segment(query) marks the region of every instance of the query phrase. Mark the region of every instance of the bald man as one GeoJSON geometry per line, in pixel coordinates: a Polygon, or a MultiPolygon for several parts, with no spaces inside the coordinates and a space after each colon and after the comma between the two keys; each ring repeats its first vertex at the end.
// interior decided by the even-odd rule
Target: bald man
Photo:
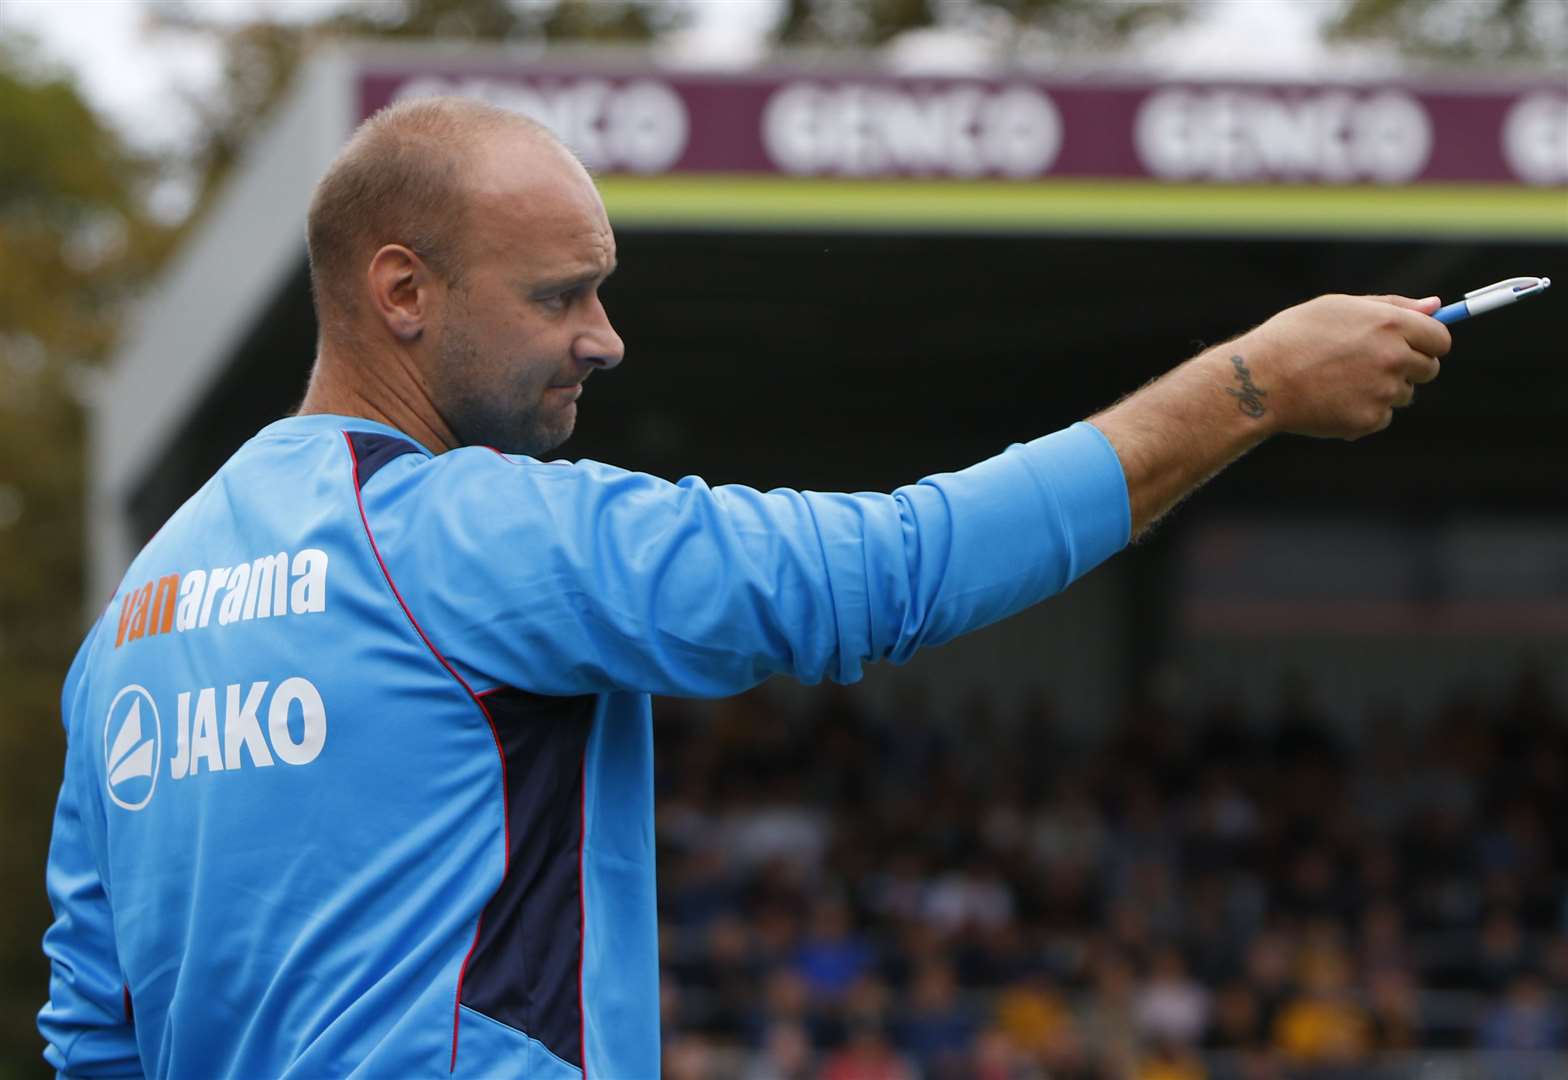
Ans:
{"type": "Polygon", "coordinates": [[[624,350],[597,293],[616,265],[614,236],[592,181],[571,155],[536,124],[482,105],[438,98],[394,106],[363,124],[318,186],[307,230],[321,345],[303,408],[248,441],[141,552],[72,665],[61,699],[69,746],[47,879],[57,918],[44,943],[54,971],[40,1023],[49,1062],[68,1075],[297,1077],[462,1075],[633,1080],[659,1072],[650,693],[715,697],[740,691],[775,673],[852,683],[868,660],[895,659],[993,622],[1066,588],[1246,449],[1279,432],[1355,438],[1385,427],[1450,346],[1431,299],[1319,297],[1191,360],[1094,417],[965,469],[879,495],[818,494],[666,481],[600,464],[539,461],[571,434],[588,376],[617,366],[624,350]]]}

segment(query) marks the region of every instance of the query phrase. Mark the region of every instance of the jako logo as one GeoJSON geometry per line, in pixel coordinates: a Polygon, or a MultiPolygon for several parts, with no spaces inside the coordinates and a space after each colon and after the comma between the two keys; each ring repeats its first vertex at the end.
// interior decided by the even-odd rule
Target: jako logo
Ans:
{"type": "Polygon", "coordinates": [[[327,735],[326,711],[319,691],[309,680],[293,676],[276,685],[265,710],[261,709],[269,684],[265,681],[223,687],[223,720],[219,722],[218,689],[210,686],[194,693],[183,692],[178,695],[175,757],[171,757],[171,781],[245,767],[246,756],[252,767],[273,767],[275,757],[292,766],[308,765],[320,755],[327,735]],[[263,735],[261,717],[264,713],[267,737],[263,735]]]}
{"type": "Polygon", "coordinates": [[[158,778],[161,754],[161,733],[157,707],[151,695],[144,687],[132,684],[122,689],[112,701],[106,716],[104,734],[105,761],[108,793],[115,804],[127,810],[140,810],[150,801],[158,778]]]}
{"type": "MultiPolygon", "coordinates": [[[[175,744],[168,779],[174,783],[207,774],[273,766],[278,761],[290,766],[308,765],[321,755],[327,737],[327,715],[320,691],[306,678],[292,677],[273,685],[266,681],[211,687],[177,694],[175,744]]],[[[158,710],[149,691],[135,684],[123,688],[112,702],[106,718],[104,738],[107,787],[113,803],[127,810],[137,811],[148,805],[160,773],[163,750],[158,710]]]]}

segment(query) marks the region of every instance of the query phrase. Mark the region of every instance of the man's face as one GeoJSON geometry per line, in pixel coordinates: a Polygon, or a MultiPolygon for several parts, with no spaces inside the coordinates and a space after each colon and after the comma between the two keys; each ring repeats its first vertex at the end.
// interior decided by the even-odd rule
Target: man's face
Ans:
{"type": "Polygon", "coordinates": [[[432,327],[435,351],[432,379],[434,403],[461,444],[490,446],[507,453],[540,456],[562,444],[572,432],[583,381],[596,369],[618,365],[624,349],[598,298],[598,288],[615,267],[615,243],[601,200],[585,172],[562,151],[537,139],[512,137],[488,148],[475,170],[459,284],[449,292],[439,325],[432,327]]]}

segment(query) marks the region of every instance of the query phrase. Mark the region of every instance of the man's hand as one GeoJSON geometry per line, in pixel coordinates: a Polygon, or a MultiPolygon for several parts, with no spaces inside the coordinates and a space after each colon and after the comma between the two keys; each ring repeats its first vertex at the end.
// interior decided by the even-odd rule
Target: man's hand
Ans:
{"type": "Polygon", "coordinates": [[[1388,427],[1394,409],[1411,403],[1416,385],[1434,380],[1451,341],[1447,328],[1429,316],[1438,306],[1437,299],[1327,295],[1285,310],[1246,334],[1190,360],[1090,419],[1114,446],[1126,476],[1135,538],[1184,497],[1252,447],[1278,432],[1355,439],[1388,427]]]}
{"type": "Polygon", "coordinates": [[[1272,411],[1272,430],[1316,437],[1354,440],[1388,427],[1395,409],[1411,404],[1415,386],[1436,379],[1440,366],[1437,358],[1447,354],[1452,343],[1447,327],[1430,317],[1440,304],[1436,298],[1417,300],[1397,296],[1361,297],[1328,294],[1285,310],[1224,348],[1235,386],[1229,390],[1241,409],[1272,411]]]}

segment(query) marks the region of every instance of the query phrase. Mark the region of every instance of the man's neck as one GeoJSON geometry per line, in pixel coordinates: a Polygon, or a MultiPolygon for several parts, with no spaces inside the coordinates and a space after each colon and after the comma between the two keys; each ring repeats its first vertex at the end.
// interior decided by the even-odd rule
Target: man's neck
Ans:
{"type": "Polygon", "coordinates": [[[460,443],[435,408],[423,386],[411,376],[409,364],[402,358],[388,358],[386,365],[338,356],[324,345],[317,356],[306,395],[297,414],[332,414],[364,418],[396,428],[436,453],[456,448],[460,443]]]}

